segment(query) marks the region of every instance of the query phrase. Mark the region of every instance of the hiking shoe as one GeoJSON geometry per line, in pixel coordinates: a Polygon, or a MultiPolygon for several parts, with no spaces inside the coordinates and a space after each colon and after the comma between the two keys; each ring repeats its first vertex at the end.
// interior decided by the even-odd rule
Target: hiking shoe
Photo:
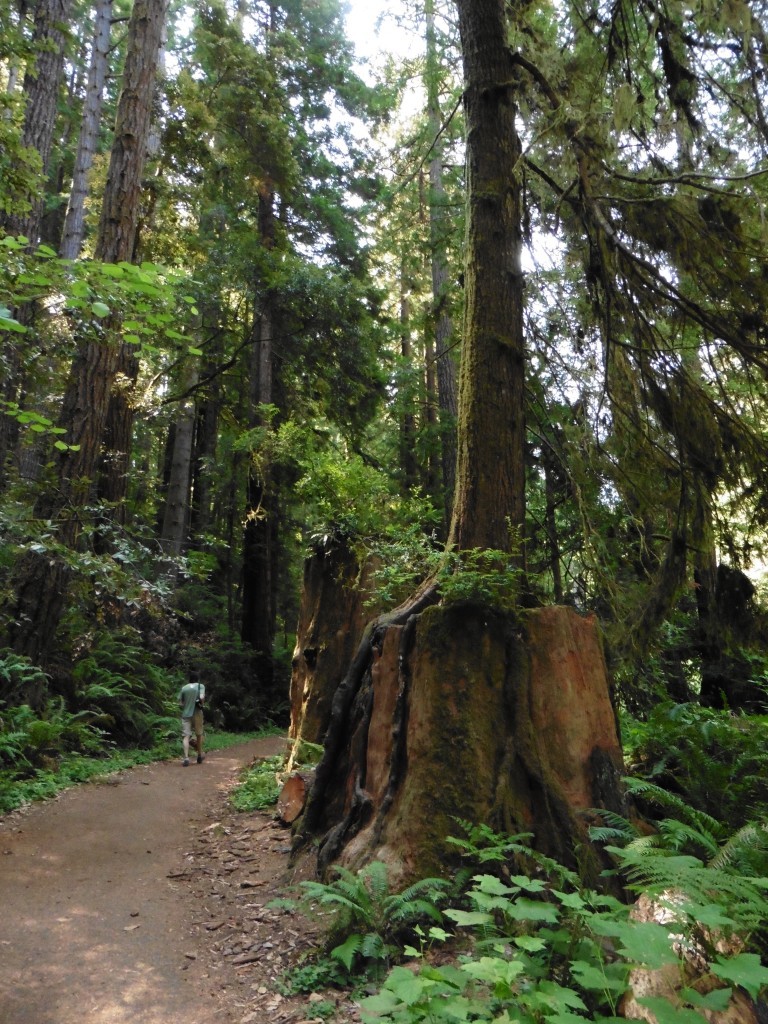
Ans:
{"type": "Polygon", "coordinates": [[[203,762],[204,760],[204,755],[200,754],[198,754],[197,759],[197,763],[199,764],[203,762]]]}
{"type": "Polygon", "coordinates": [[[190,763],[188,758],[185,758],[183,761],[183,766],[185,767],[189,766],[189,762],[190,763]]]}

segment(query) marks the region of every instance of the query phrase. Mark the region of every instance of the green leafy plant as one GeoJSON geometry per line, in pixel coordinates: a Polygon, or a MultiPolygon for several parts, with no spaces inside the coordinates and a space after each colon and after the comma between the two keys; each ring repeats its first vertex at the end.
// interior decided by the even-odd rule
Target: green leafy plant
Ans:
{"type": "MultiPolygon", "coordinates": [[[[671,904],[674,921],[638,920],[630,916],[630,908],[610,895],[583,888],[573,873],[526,847],[520,837],[496,836],[487,829],[475,829],[469,838],[455,841],[470,857],[486,857],[499,873],[473,875],[463,906],[446,908],[444,915],[464,939],[448,966],[436,966],[424,958],[418,970],[396,966],[388,975],[377,995],[362,1001],[363,1021],[395,1024],[422,1022],[486,1021],[495,1024],[577,1024],[581,1021],[615,1022],[632,967],[657,968],[682,965],[681,952],[698,940],[702,924],[736,933],[746,942],[757,918],[766,914],[764,879],[727,880],[724,894],[717,888],[726,872],[700,864],[695,858],[667,852],[663,874],[648,870],[643,858],[643,877],[632,880],[637,868],[632,858],[621,861],[630,887],[652,892],[662,900],[662,886],[680,883],[687,886],[671,904]],[[514,873],[520,855],[535,868],[533,874],[514,873]],[[503,864],[505,849],[516,858],[503,864]]],[[[705,995],[682,987],[675,1004],[666,999],[640,1000],[652,1010],[660,1024],[705,1024],[701,1011],[726,1007],[734,984],[756,996],[768,981],[768,970],[761,965],[759,956],[743,945],[732,956],[713,949],[710,970],[714,990],[705,995]]]]}
{"type": "Polygon", "coordinates": [[[0,650],[0,703],[15,704],[29,703],[31,694],[44,694],[47,685],[48,677],[42,669],[30,662],[28,658],[17,654],[9,649],[0,650]]]}
{"type": "Polygon", "coordinates": [[[276,755],[261,760],[243,771],[239,782],[230,795],[230,801],[236,810],[246,812],[265,809],[272,806],[276,803],[280,790],[279,773],[284,764],[284,755],[276,755]]]}
{"type": "Polygon", "coordinates": [[[282,976],[278,986],[279,990],[285,994],[309,993],[324,989],[336,987],[340,988],[347,984],[349,977],[348,973],[339,961],[326,956],[315,956],[308,960],[298,964],[282,976]]]}
{"type": "Polygon", "coordinates": [[[177,679],[158,666],[144,646],[137,631],[130,629],[112,633],[104,631],[97,634],[89,646],[77,659],[71,672],[76,691],[75,701],[80,708],[90,711],[116,741],[151,746],[159,731],[177,728],[169,713],[178,683],[177,679]]]}
{"type": "Polygon", "coordinates": [[[387,865],[375,860],[356,873],[342,867],[336,867],[336,877],[329,882],[305,881],[301,883],[302,895],[300,906],[305,913],[320,915],[327,929],[330,957],[338,961],[350,974],[359,963],[364,972],[388,964],[393,954],[401,948],[400,941],[405,935],[416,935],[414,929],[420,922],[430,919],[439,924],[443,920],[438,904],[444,900],[449,884],[445,879],[427,878],[418,881],[397,892],[390,890],[387,865]]]}
{"type": "Polygon", "coordinates": [[[622,727],[628,761],[631,765],[633,776],[642,778],[680,797],[684,803],[722,821],[732,831],[749,821],[768,814],[768,751],[764,742],[766,718],[762,716],[749,716],[718,709],[704,708],[696,704],[674,704],[667,702],[653,708],[644,722],[626,716],[622,727]]]}

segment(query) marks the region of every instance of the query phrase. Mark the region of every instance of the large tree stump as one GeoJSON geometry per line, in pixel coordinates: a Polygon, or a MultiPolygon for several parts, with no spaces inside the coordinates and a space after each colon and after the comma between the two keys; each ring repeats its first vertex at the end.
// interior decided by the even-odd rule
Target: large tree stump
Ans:
{"type": "Polygon", "coordinates": [[[437,606],[373,627],[336,696],[326,749],[300,828],[297,850],[303,839],[319,838],[319,871],[337,859],[354,866],[376,858],[388,862],[397,877],[413,877],[442,870],[453,856],[445,837],[460,834],[456,819],[487,823],[501,831],[532,833],[532,845],[594,879],[598,865],[587,836],[586,812],[597,806],[625,812],[620,783],[622,758],[597,620],[578,616],[572,609],[553,607],[527,612],[523,621],[478,606],[437,606]]]}
{"type": "Polygon", "coordinates": [[[322,743],[329,722],[332,700],[345,666],[351,661],[372,612],[369,604],[370,592],[365,580],[370,574],[370,565],[361,569],[356,555],[342,540],[327,538],[305,562],[303,586],[290,688],[291,714],[289,736],[294,742],[289,768],[293,766],[302,740],[315,744],[322,743]]]}

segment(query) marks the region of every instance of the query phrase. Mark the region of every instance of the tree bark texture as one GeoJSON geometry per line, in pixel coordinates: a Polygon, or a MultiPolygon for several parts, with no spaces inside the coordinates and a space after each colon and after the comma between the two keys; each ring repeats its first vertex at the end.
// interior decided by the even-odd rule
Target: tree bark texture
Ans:
{"type": "Polygon", "coordinates": [[[366,603],[371,591],[365,582],[371,566],[361,568],[355,553],[342,541],[327,538],[305,562],[302,596],[291,675],[291,717],[289,734],[294,743],[290,762],[300,761],[300,747],[303,740],[317,745],[323,742],[330,720],[333,697],[340,680],[340,666],[346,666],[351,660],[373,611],[366,603]]]}
{"type": "MultiPolygon", "coordinates": [[[[23,85],[26,101],[22,141],[25,146],[36,150],[40,156],[42,174],[47,173],[52,150],[59,90],[63,71],[63,57],[72,0],[39,0],[35,7],[32,44],[35,50],[35,58],[26,71],[23,85]]],[[[13,215],[3,219],[3,226],[9,235],[23,234],[34,244],[38,243],[45,196],[41,188],[38,194],[30,197],[30,207],[26,213],[13,215]]]]}
{"type": "MultiPolygon", "coordinates": [[[[270,697],[273,683],[273,646],[276,616],[275,587],[275,566],[277,538],[277,486],[274,467],[251,465],[248,470],[245,526],[243,534],[243,574],[241,639],[255,650],[259,658],[259,676],[257,683],[262,696],[270,697]]],[[[274,403],[274,299],[268,288],[262,284],[261,307],[256,314],[253,343],[251,350],[251,384],[249,422],[252,427],[265,423],[261,407],[274,403]]],[[[274,248],[276,230],[274,187],[267,181],[259,192],[259,227],[261,243],[267,252],[274,248]]]]}
{"type": "Polygon", "coordinates": [[[64,258],[73,259],[79,257],[85,233],[85,203],[88,193],[88,177],[97,147],[107,70],[110,39],[112,0],[100,0],[96,8],[94,32],[86,93],[70,192],[62,235],[61,254],[64,258]]]}
{"type": "MultiPolygon", "coordinates": [[[[161,543],[165,551],[170,555],[179,556],[185,551],[189,538],[192,459],[195,424],[195,406],[192,398],[187,398],[181,402],[174,435],[174,442],[161,536],[161,543]]],[[[194,387],[197,372],[191,363],[185,376],[184,387],[185,391],[194,387]]]]}
{"type": "Polygon", "coordinates": [[[115,130],[95,256],[104,262],[115,263],[132,260],[140,212],[141,183],[147,152],[147,145],[152,119],[159,51],[163,35],[168,0],[135,0],[129,24],[126,57],[116,117],[115,130]]]}
{"type": "Polygon", "coordinates": [[[382,858],[396,877],[410,878],[443,870],[455,857],[445,837],[458,834],[456,819],[487,823],[502,832],[531,832],[534,847],[572,866],[595,883],[600,866],[586,832],[590,809],[604,807],[626,814],[620,783],[622,756],[596,619],[579,617],[571,608],[552,607],[528,613],[523,627],[517,619],[478,606],[431,606],[401,623],[368,633],[351,672],[336,694],[325,752],[338,745],[334,757],[321,760],[299,834],[297,851],[308,833],[320,838],[317,863],[321,872],[335,859],[352,866],[382,858]]]}
{"type": "MultiPolygon", "coordinates": [[[[67,25],[70,17],[71,0],[41,0],[35,7],[32,44],[36,52],[25,73],[23,88],[26,100],[22,139],[24,146],[37,151],[40,157],[42,176],[47,173],[52,152],[57,106],[63,70],[63,59],[67,25]]],[[[28,211],[0,216],[0,226],[7,235],[23,235],[36,245],[39,241],[46,192],[42,187],[30,197],[28,211]]],[[[5,373],[0,397],[6,402],[19,401],[24,391],[24,357],[22,347],[3,339],[6,346],[5,373]]],[[[5,415],[0,418],[0,491],[5,489],[8,463],[18,444],[19,432],[18,422],[12,417],[5,415]]],[[[34,305],[28,304],[16,311],[16,317],[24,326],[31,327],[34,321],[34,305]]]]}
{"type": "MultiPolygon", "coordinates": [[[[96,251],[97,258],[107,262],[129,260],[133,252],[142,172],[146,153],[146,141],[150,123],[155,70],[168,0],[136,0],[131,17],[122,94],[119,101],[115,136],[96,251]]],[[[67,432],[64,440],[72,447],[57,459],[57,486],[48,490],[36,504],[36,517],[50,519],[58,527],[59,538],[67,547],[74,547],[82,527],[83,511],[91,493],[106,430],[116,376],[127,359],[136,358],[112,338],[103,344],[90,342],[80,345],[71,368],[59,423],[67,432]]],[[[53,641],[63,608],[71,572],[60,556],[27,554],[15,569],[16,601],[9,628],[9,640],[15,650],[43,663],[53,641]]],[[[114,471],[124,477],[123,464],[117,464],[114,471]]],[[[105,325],[110,333],[118,326],[110,321],[105,325]]]]}
{"type": "MultiPolygon", "coordinates": [[[[164,37],[168,0],[134,0],[128,32],[128,40],[122,87],[117,109],[114,138],[102,209],[96,258],[108,263],[131,262],[134,258],[141,205],[142,177],[147,157],[160,52],[164,37]]],[[[105,454],[101,468],[98,492],[101,498],[115,507],[115,519],[119,524],[125,521],[124,499],[127,489],[135,408],[135,387],[139,371],[139,360],[134,346],[120,342],[115,382],[107,416],[104,439],[105,454]]]]}
{"type": "Polygon", "coordinates": [[[425,0],[426,30],[426,55],[427,111],[430,134],[433,140],[429,168],[429,196],[430,258],[432,286],[432,317],[435,342],[435,355],[440,432],[441,470],[446,522],[450,522],[450,516],[455,488],[457,393],[455,364],[451,350],[454,333],[453,323],[448,306],[449,274],[447,250],[448,219],[446,214],[443,169],[444,148],[441,137],[442,124],[437,82],[438,68],[434,4],[434,0],[425,0]]]}
{"type": "Polygon", "coordinates": [[[524,477],[524,356],[520,145],[516,127],[515,76],[507,41],[507,25],[504,0],[457,0],[464,66],[467,151],[467,223],[465,287],[465,320],[459,389],[458,453],[456,486],[450,542],[460,549],[483,548],[510,550],[515,539],[522,540],[525,506],[524,477]]]}

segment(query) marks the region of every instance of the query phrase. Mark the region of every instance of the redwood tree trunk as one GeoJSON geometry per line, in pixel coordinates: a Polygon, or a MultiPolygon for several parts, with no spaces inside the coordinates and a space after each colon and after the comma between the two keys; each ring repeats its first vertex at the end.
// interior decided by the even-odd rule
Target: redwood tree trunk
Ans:
{"type": "MultiPolygon", "coordinates": [[[[40,157],[42,179],[48,172],[51,158],[58,100],[63,70],[64,47],[72,0],[39,0],[35,7],[32,43],[34,53],[24,77],[25,111],[22,140],[24,146],[37,151],[40,157]]],[[[26,236],[33,245],[39,241],[46,192],[40,187],[29,199],[28,211],[0,216],[0,224],[5,234],[26,236]]],[[[9,344],[9,339],[5,339],[7,370],[0,395],[4,402],[18,402],[24,391],[24,353],[21,344],[9,344]]],[[[7,464],[18,443],[19,427],[15,418],[3,414],[0,418],[0,491],[5,490],[7,464]]],[[[34,305],[28,304],[16,312],[16,318],[26,327],[33,323],[34,305]]]]}
{"type": "MultiPolygon", "coordinates": [[[[119,100],[107,182],[102,209],[96,258],[108,263],[131,262],[134,258],[139,221],[142,178],[148,151],[158,66],[165,33],[165,23],[168,0],[134,0],[128,35],[128,46],[122,80],[123,86],[119,100]]],[[[104,439],[105,454],[100,468],[98,496],[114,506],[114,520],[121,525],[125,520],[124,501],[127,489],[135,408],[135,386],[139,371],[139,360],[134,346],[119,342],[117,372],[120,386],[113,388],[108,411],[104,439]]]]}
{"type": "MultiPolygon", "coordinates": [[[[406,604],[371,624],[334,695],[324,750],[297,834],[296,855],[315,839],[320,871],[339,858],[353,866],[375,858],[389,862],[393,875],[411,877],[439,870],[451,854],[445,838],[457,832],[456,818],[488,823],[501,830],[532,832],[535,847],[579,869],[594,885],[600,869],[588,840],[583,812],[601,806],[624,812],[620,783],[621,753],[597,624],[565,608],[541,609],[521,616],[470,603],[438,605],[438,587],[430,582],[406,604]]],[[[520,145],[515,126],[514,70],[507,45],[506,0],[457,0],[464,56],[467,121],[468,226],[465,329],[461,371],[457,481],[450,541],[459,548],[511,549],[511,531],[522,535],[524,508],[523,342],[519,162],[520,145]]]]}
{"type": "MultiPolygon", "coordinates": [[[[258,676],[256,683],[262,696],[271,697],[273,674],[273,647],[275,624],[274,572],[275,564],[277,514],[276,485],[273,468],[252,465],[248,469],[246,501],[246,521],[243,536],[243,571],[241,639],[252,647],[257,654],[258,676]]],[[[254,343],[252,355],[251,427],[264,422],[261,407],[274,404],[273,375],[273,296],[266,290],[254,329],[254,343]]],[[[268,251],[273,249],[275,238],[274,190],[268,182],[259,196],[259,219],[261,242],[268,251]]]]}
{"type": "Polygon", "coordinates": [[[460,550],[478,547],[509,551],[515,539],[522,542],[525,510],[524,473],[524,348],[520,162],[521,147],[516,125],[515,71],[507,41],[507,25],[504,0],[457,0],[463,57],[467,148],[467,249],[465,279],[465,322],[460,373],[457,474],[450,542],[460,550]]]}
{"type": "MultiPolygon", "coordinates": [[[[99,259],[109,262],[131,259],[138,219],[138,203],[150,120],[155,71],[167,0],[135,0],[130,25],[123,89],[118,107],[116,135],[105,193],[96,254],[99,259]]],[[[72,447],[58,457],[57,485],[40,498],[35,515],[57,522],[60,540],[70,548],[76,544],[103,443],[116,374],[122,362],[124,345],[88,343],[79,347],[71,369],[59,423],[66,431],[65,440],[72,447]]],[[[71,572],[59,555],[28,553],[16,568],[16,603],[9,628],[9,640],[15,650],[43,663],[51,647],[65,602],[71,572]]],[[[119,325],[107,324],[110,330],[119,325]]]]}
{"type": "Polygon", "coordinates": [[[451,350],[454,333],[453,324],[448,306],[449,272],[446,253],[447,245],[448,219],[446,215],[443,175],[444,148],[441,135],[442,125],[437,83],[438,65],[434,5],[434,0],[425,0],[426,26],[426,56],[427,110],[430,134],[433,140],[429,168],[429,199],[430,257],[432,284],[432,316],[435,341],[435,354],[440,432],[441,471],[446,523],[449,522],[455,488],[457,393],[455,367],[451,350]]]}
{"type": "Polygon", "coordinates": [[[108,63],[112,6],[113,0],[99,0],[96,10],[93,41],[86,94],[74,167],[72,184],[66,212],[61,245],[61,254],[64,258],[75,259],[80,255],[85,232],[85,203],[88,193],[88,177],[96,150],[108,63]]]}
{"type": "MultiPolygon", "coordinates": [[[[195,401],[188,395],[181,403],[174,433],[174,441],[161,535],[162,548],[170,555],[179,556],[186,550],[189,538],[193,441],[195,424],[195,401]]],[[[194,387],[196,376],[195,368],[190,363],[184,382],[184,389],[187,393],[194,387]]]]}

